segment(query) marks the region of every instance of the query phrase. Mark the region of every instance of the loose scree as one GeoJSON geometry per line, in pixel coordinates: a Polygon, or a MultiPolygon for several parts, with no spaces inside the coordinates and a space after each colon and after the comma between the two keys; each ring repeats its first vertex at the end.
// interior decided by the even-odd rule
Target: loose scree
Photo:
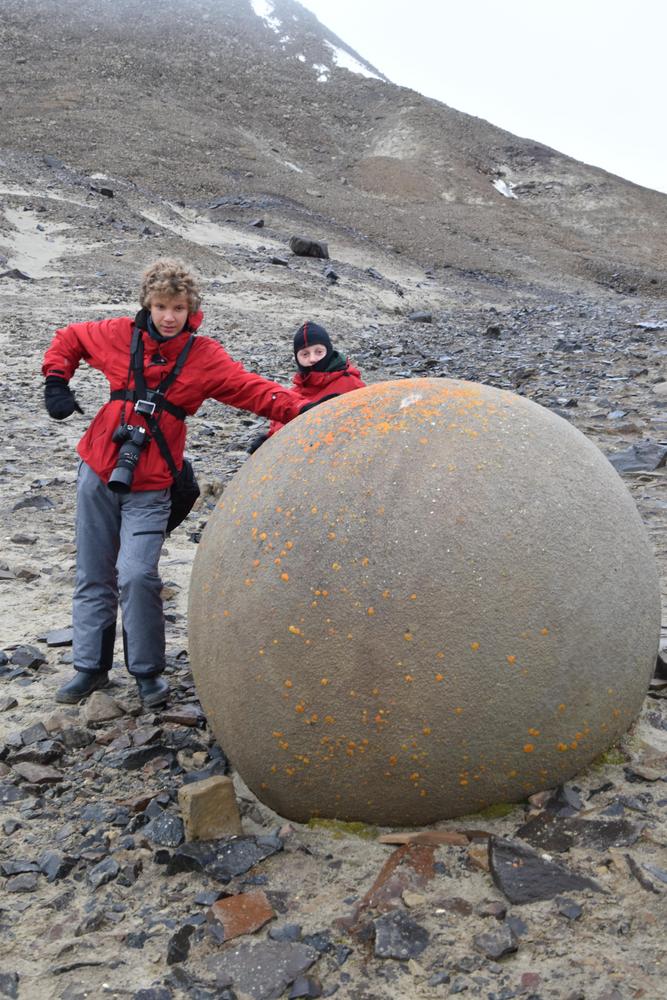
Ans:
{"type": "Polygon", "coordinates": [[[539,789],[556,786],[587,765],[623,733],[639,711],[655,663],[660,621],[658,577],[649,542],[629,492],[601,452],[566,421],[518,395],[469,382],[440,379],[414,379],[380,383],[331,400],[292,422],[254,455],[229,486],[207,526],[195,560],[189,608],[191,658],[198,690],[214,731],[252,791],[280,814],[301,821],[317,816],[400,825],[426,823],[479,810],[493,803],[518,801],[539,789]]]}

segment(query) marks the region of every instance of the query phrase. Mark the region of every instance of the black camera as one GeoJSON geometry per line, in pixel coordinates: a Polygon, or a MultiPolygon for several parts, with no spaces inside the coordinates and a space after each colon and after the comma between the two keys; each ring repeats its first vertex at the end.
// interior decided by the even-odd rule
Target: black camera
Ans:
{"type": "Polygon", "coordinates": [[[130,492],[136,466],[142,450],[150,439],[144,427],[127,424],[122,424],[113,432],[112,441],[121,445],[116,465],[112,472],[107,485],[113,492],[126,493],[130,492]]]}

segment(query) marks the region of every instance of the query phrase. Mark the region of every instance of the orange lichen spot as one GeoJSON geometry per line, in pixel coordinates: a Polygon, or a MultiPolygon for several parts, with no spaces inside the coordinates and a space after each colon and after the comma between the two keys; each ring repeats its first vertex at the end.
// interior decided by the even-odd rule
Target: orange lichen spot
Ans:
{"type": "Polygon", "coordinates": [[[561,712],[565,711],[566,707],[567,706],[563,703],[560,703],[558,706],[558,711],[561,712]]]}
{"type": "Polygon", "coordinates": [[[364,556],[361,560],[361,565],[365,567],[369,565],[369,558],[364,556]]]}
{"type": "Polygon", "coordinates": [[[262,531],[259,535],[260,540],[264,541],[266,540],[268,536],[266,532],[264,531],[262,531]]]}
{"type": "Polygon", "coordinates": [[[411,773],[409,777],[411,781],[418,781],[420,778],[420,773],[415,771],[411,773]]]}
{"type": "Polygon", "coordinates": [[[422,797],[426,797],[429,795],[428,794],[427,790],[422,788],[420,791],[420,796],[422,797]]]}
{"type": "Polygon", "coordinates": [[[380,690],[378,687],[374,687],[371,692],[374,696],[378,696],[380,694],[380,690]]]}
{"type": "Polygon", "coordinates": [[[526,753],[532,753],[534,750],[534,745],[531,743],[526,743],[523,747],[523,751],[526,753]]]}
{"type": "Polygon", "coordinates": [[[518,772],[514,769],[508,773],[507,777],[510,778],[514,778],[517,776],[518,772]]]}
{"type": "Polygon", "coordinates": [[[441,682],[444,680],[444,676],[440,673],[436,673],[435,677],[434,678],[437,683],[441,682]]]}
{"type": "Polygon", "coordinates": [[[390,597],[390,591],[388,590],[384,590],[382,593],[382,597],[386,599],[390,597]]]}
{"type": "Polygon", "coordinates": [[[330,682],[329,678],[324,677],[320,679],[320,684],[323,686],[327,686],[330,682]]]}
{"type": "Polygon", "coordinates": [[[340,570],[341,568],[340,564],[338,562],[334,562],[331,568],[336,572],[340,570]]]}
{"type": "Polygon", "coordinates": [[[265,650],[262,648],[261,647],[258,651],[258,655],[261,656],[265,655],[265,650]]]}
{"type": "Polygon", "coordinates": [[[324,589],[321,592],[321,596],[326,597],[327,597],[329,593],[328,590],[324,589]]]}
{"type": "Polygon", "coordinates": [[[281,513],[283,509],[282,506],[276,506],[275,511],[275,512],[280,513],[281,513]]]}
{"type": "Polygon", "coordinates": [[[574,750],[575,749],[577,749],[578,744],[576,740],[573,740],[570,744],[570,748],[574,750]]]}
{"type": "Polygon", "coordinates": [[[357,745],[355,741],[352,740],[348,741],[348,748],[353,750],[356,749],[357,745]]]}
{"type": "Polygon", "coordinates": [[[291,777],[296,773],[296,769],[295,768],[290,766],[286,766],[285,769],[285,773],[290,777],[291,777]]]}
{"type": "Polygon", "coordinates": [[[330,530],[327,534],[327,538],[330,540],[334,540],[336,537],[336,533],[330,530]]]}
{"type": "Polygon", "coordinates": [[[413,637],[412,633],[409,631],[405,631],[403,637],[405,641],[412,641],[413,637]]]}
{"type": "Polygon", "coordinates": [[[316,505],[313,505],[310,512],[315,515],[318,511],[318,509],[316,505]]]}
{"type": "Polygon", "coordinates": [[[619,709],[618,708],[614,708],[612,711],[613,716],[616,718],[618,718],[619,717],[621,713],[619,709]]]}
{"type": "Polygon", "coordinates": [[[264,790],[268,789],[269,785],[265,782],[261,782],[260,785],[260,787],[264,790]]]}
{"type": "Polygon", "coordinates": [[[289,574],[286,572],[282,572],[280,575],[281,580],[286,581],[290,580],[289,579],[289,574]]]}
{"type": "Polygon", "coordinates": [[[305,710],[305,705],[302,703],[304,702],[300,702],[295,705],[295,712],[299,713],[303,713],[305,710]]]}
{"type": "Polygon", "coordinates": [[[415,600],[417,599],[417,595],[414,593],[409,595],[409,599],[411,600],[415,600]]]}
{"type": "Polygon", "coordinates": [[[507,662],[511,665],[512,665],[516,662],[516,658],[517,659],[515,655],[507,655],[506,658],[507,662]]]}
{"type": "Polygon", "coordinates": [[[312,713],[308,720],[305,721],[310,724],[314,724],[318,722],[319,717],[317,713],[312,713]]]}
{"type": "Polygon", "coordinates": [[[223,610],[223,616],[225,617],[229,617],[231,614],[232,613],[228,610],[227,609],[223,610]]]}
{"type": "Polygon", "coordinates": [[[282,731],[273,731],[271,735],[275,738],[279,738],[283,736],[284,735],[282,731]]]}
{"type": "Polygon", "coordinates": [[[423,735],[427,736],[431,734],[432,731],[430,726],[424,726],[422,730],[423,735]]]}
{"type": "Polygon", "coordinates": [[[260,560],[258,559],[254,559],[252,562],[253,567],[257,568],[260,564],[260,560]]]}
{"type": "Polygon", "coordinates": [[[252,516],[253,519],[257,519],[258,515],[258,511],[253,511],[251,516],[252,516]]]}
{"type": "Polygon", "coordinates": [[[469,782],[468,781],[467,779],[461,779],[458,783],[462,786],[467,786],[469,782]]]}
{"type": "Polygon", "coordinates": [[[532,727],[528,729],[529,736],[530,735],[536,737],[540,735],[540,731],[537,729],[532,727]]]}
{"type": "Polygon", "coordinates": [[[287,678],[284,682],[284,687],[290,689],[293,687],[293,681],[289,678],[287,678]]]}
{"type": "Polygon", "coordinates": [[[436,653],[436,658],[440,659],[444,659],[446,657],[445,656],[444,652],[440,651],[436,653]]]}
{"type": "Polygon", "coordinates": [[[412,683],[414,679],[413,675],[412,675],[408,673],[404,675],[404,679],[406,683],[412,683]]]}
{"type": "Polygon", "coordinates": [[[478,651],[480,647],[480,643],[476,641],[470,644],[470,647],[472,651],[478,651]]]}
{"type": "Polygon", "coordinates": [[[245,586],[249,587],[253,585],[253,581],[254,582],[252,578],[246,578],[244,581],[245,586]]]}
{"type": "Polygon", "coordinates": [[[578,740],[582,740],[585,738],[583,733],[582,732],[579,732],[575,733],[575,738],[578,740]]]}
{"type": "Polygon", "coordinates": [[[459,715],[463,713],[463,708],[459,706],[457,706],[454,710],[455,714],[459,715]]]}
{"type": "Polygon", "coordinates": [[[279,566],[281,565],[282,561],[281,557],[276,557],[274,560],[274,565],[279,566]]]}
{"type": "Polygon", "coordinates": [[[540,630],[540,635],[545,636],[547,636],[549,633],[549,629],[545,627],[540,630]]]}
{"type": "Polygon", "coordinates": [[[329,715],[325,715],[324,720],[325,724],[331,725],[335,723],[335,719],[333,716],[329,715]]]}
{"type": "Polygon", "coordinates": [[[289,749],[289,745],[288,741],[280,740],[279,739],[278,744],[281,749],[285,750],[289,749]]]}
{"type": "Polygon", "coordinates": [[[566,752],[568,749],[568,745],[562,742],[559,742],[556,747],[556,749],[560,752],[566,752]]]}

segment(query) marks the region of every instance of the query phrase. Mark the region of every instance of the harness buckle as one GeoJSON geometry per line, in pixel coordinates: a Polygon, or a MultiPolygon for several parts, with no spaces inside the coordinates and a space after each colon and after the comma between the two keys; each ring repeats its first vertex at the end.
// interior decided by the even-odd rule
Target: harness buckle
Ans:
{"type": "Polygon", "coordinates": [[[134,409],[137,413],[150,416],[154,415],[156,408],[156,403],[152,401],[144,399],[140,399],[135,402],[134,409]]]}

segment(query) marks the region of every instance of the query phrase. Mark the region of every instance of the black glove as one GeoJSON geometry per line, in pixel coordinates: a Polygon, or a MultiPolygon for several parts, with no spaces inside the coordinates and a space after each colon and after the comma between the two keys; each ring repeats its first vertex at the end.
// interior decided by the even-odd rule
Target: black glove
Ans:
{"type": "Polygon", "coordinates": [[[252,454],[260,448],[263,443],[267,440],[269,436],[268,433],[264,433],[257,436],[252,440],[247,448],[247,453],[252,454]]]}
{"type": "Polygon", "coordinates": [[[299,416],[314,407],[330,399],[335,398],[341,394],[335,393],[331,393],[333,394],[326,395],[320,399],[313,401],[307,403],[303,405],[299,411],[299,416]]]}
{"type": "Polygon", "coordinates": [[[83,414],[83,411],[79,405],[66,379],[55,375],[48,375],[45,382],[44,395],[45,406],[49,414],[53,419],[62,420],[71,415],[75,410],[83,414]]]}

